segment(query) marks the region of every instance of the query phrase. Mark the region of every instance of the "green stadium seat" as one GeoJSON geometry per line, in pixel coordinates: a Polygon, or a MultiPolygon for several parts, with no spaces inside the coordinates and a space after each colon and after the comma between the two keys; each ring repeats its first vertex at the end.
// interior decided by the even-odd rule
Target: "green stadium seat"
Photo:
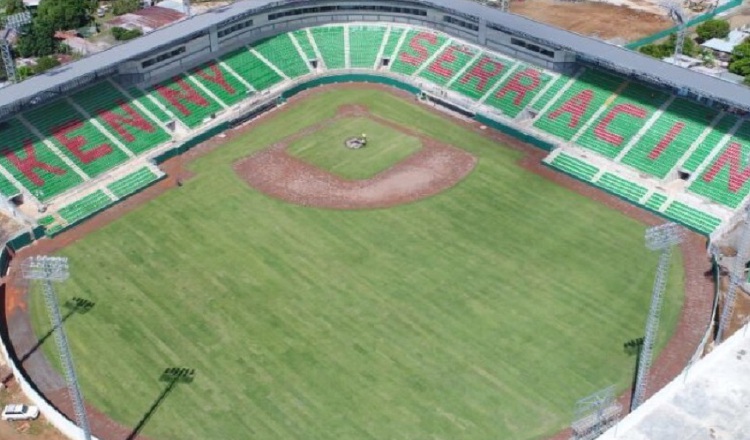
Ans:
{"type": "Polygon", "coordinates": [[[63,98],[47,105],[31,110],[25,114],[26,119],[31,123],[70,160],[90,177],[95,177],[127,161],[129,157],[97,128],[63,98]]]}
{"type": "Polygon", "coordinates": [[[448,39],[444,34],[417,30],[408,30],[406,38],[398,53],[391,61],[391,71],[405,75],[412,75],[428,60],[429,60],[448,39]]]}
{"type": "Polygon", "coordinates": [[[604,173],[599,180],[594,184],[612,193],[630,201],[637,203],[647,192],[647,188],[629,181],[621,177],[611,173],[604,173]]]}
{"type": "Polygon", "coordinates": [[[171,121],[174,119],[168,114],[152,100],[149,93],[137,87],[131,87],[126,91],[129,96],[133,98],[130,102],[133,103],[137,102],[141,105],[161,122],[166,123],[171,121]]]}
{"type": "Polygon", "coordinates": [[[184,75],[179,75],[154,86],[148,90],[155,97],[178,118],[186,125],[191,128],[196,128],[202,124],[205,119],[223,111],[223,107],[206,94],[184,75]]]}
{"type": "Polygon", "coordinates": [[[352,25],[348,27],[349,37],[349,46],[350,67],[372,69],[375,65],[386,32],[386,28],[382,26],[352,25]]]}
{"type": "Polygon", "coordinates": [[[538,111],[543,110],[550,100],[554,98],[560,91],[572,78],[572,77],[561,75],[554,80],[552,85],[548,88],[542,96],[541,96],[533,103],[532,108],[538,111]]]}
{"type": "Polygon", "coordinates": [[[675,166],[719,112],[680,98],[679,98],[674,100],[648,131],[644,134],[627,154],[621,159],[623,163],[655,177],[664,178],[671,169],[675,166]]]}
{"type": "Polygon", "coordinates": [[[646,207],[654,211],[659,211],[667,200],[667,196],[663,194],[654,192],[651,196],[646,203],[646,207]]]}
{"type": "Polygon", "coordinates": [[[32,194],[40,200],[45,201],[70,189],[83,182],[83,178],[73,170],[56,154],[42,142],[17,119],[11,119],[0,124],[0,164],[32,194]]]}
{"type": "Polygon", "coordinates": [[[289,78],[295,78],[310,73],[307,62],[301,57],[288,34],[280,34],[260,41],[253,44],[253,48],[281,71],[289,78]]]}
{"type": "Polygon", "coordinates": [[[675,201],[664,211],[664,214],[674,221],[687,226],[697,231],[707,235],[711,233],[721,224],[721,220],[683,203],[675,201]]]}
{"type": "Polygon", "coordinates": [[[59,215],[70,225],[83,220],[99,212],[114,202],[102,190],[98,190],[62,208],[58,211],[59,215]]]}
{"type": "Polygon", "coordinates": [[[342,69],[346,67],[346,59],[344,33],[344,27],[340,26],[326,26],[313,28],[311,32],[325,64],[328,69],[342,69]]]}
{"type": "Polygon", "coordinates": [[[387,40],[384,44],[382,57],[391,59],[392,63],[395,59],[396,55],[395,51],[402,36],[406,31],[406,29],[399,27],[391,27],[387,40]]]}
{"type": "Polygon", "coordinates": [[[190,71],[190,77],[197,81],[227,105],[231,106],[247,98],[249,90],[245,85],[217,61],[212,61],[190,71]]]}
{"type": "Polygon", "coordinates": [[[737,122],[739,118],[737,116],[729,114],[724,114],[716,125],[682,166],[685,171],[691,172],[695,172],[697,169],[722,140],[731,130],[737,122]]]}
{"type": "Polygon", "coordinates": [[[497,109],[510,118],[515,118],[548,83],[553,77],[544,71],[521,64],[508,76],[507,76],[493,93],[484,101],[485,105],[493,107],[497,109]]]}
{"type": "Polygon", "coordinates": [[[108,189],[118,198],[123,198],[135,193],[148,186],[159,179],[157,175],[147,167],[144,167],[108,185],[108,189]]]}
{"type": "Polygon", "coordinates": [[[545,113],[540,115],[534,125],[537,128],[561,139],[570,140],[605,103],[613,97],[613,93],[620,87],[624,79],[593,70],[588,70],[579,77],[575,83],[562,94],[548,109],[545,113]]]}
{"type": "Polygon", "coordinates": [[[171,136],[137,107],[133,104],[109,82],[104,81],[87,88],[71,96],[72,100],[92,116],[134,154],[140,154],[150,150],[170,140],[171,136]]]}
{"type": "Polygon", "coordinates": [[[292,32],[293,37],[295,39],[305,55],[306,59],[305,61],[316,60],[318,57],[311,43],[306,30],[303,29],[292,32]]]}
{"type": "MultiPolygon", "coordinates": [[[[577,144],[611,158],[616,157],[652,116],[669,98],[668,94],[648,88],[638,83],[630,82],[625,87],[611,103],[605,104],[606,108],[582,135],[576,140],[577,144]]],[[[601,87],[605,95],[616,89],[618,80],[615,80],[609,88],[601,87]]]]}
{"type": "Polygon", "coordinates": [[[464,73],[451,84],[450,89],[454,90],[466,96],[475,100],[479,100],[494,87],[497,82],[502,79],[504,75],[513,70],[518,64],[516,61],[488,53],[484,53],[479,58],[474,61],[464,73]]]}
{"type": "Polygon", "coordinates": [[[439,85],[444,86],[455,76],[462,70],[462,68],[472,61],[478,50],[472,47],[458,43],[453,43],[444,49],[418,76],[439,85]]]}
{"type": "Polygon", "coordinates": [[[710,163],[703,170],[701,174],[689,187],[689,191],[706,197],[713,201],[732,208],[737,208],[750,192],[750,175],[747,171],[750,166],[750,121],[745,120],[729,142],[712,158],[710,163]]]}
{"type": "Polygon", "coordinates": [[[283,78],[264,62],[246,48],[241,48],[222,57],[220,60],[227,64],[230,68],[244,79],[258,91],[262,91],[271,87],[282,81],[283,78]]]}
{"type": "Polygon", "coordinates": [[[553,167],[563,172],[586,182],[590,182],[600,169],[584,161],[564,153],[559,153],[550,164],[553,167]]]}

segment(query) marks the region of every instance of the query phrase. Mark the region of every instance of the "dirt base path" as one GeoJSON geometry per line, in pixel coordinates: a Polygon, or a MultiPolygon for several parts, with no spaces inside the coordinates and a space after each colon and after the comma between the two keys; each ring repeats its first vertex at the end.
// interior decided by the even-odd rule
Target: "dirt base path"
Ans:
{"type": "MultiPolygon", "coordinates": [[[[682,248],[685,273],[685,298],[678,325],[672,338],[653,365],[648,395],[658,391],[681,371],[699,343],[710,318],[713,296],[712,279],[703,275],[711,268],[705,254],[706,238],[690,232],[682,248]]],[[[22,250],[14,259],[11,270],[11,279],[18,262],[31,255],[50,254],[105,226],[130,211],[169,190],[179,190],[178,180],[189,180],[189,173],[182,167],[185,163],[210,151],[243,134],[254,127],[278,116],[281,112],[270,112],[246,124],[227,131],[223,137],[215,137],[177,158],[173,158],[160,166],[169,177],[74,228],[51,239],[41,240],[22,250]]],[[[62,391],[60,376],[54,372],[41,352],[34,348],[37,342],[30,323],[27,292],[13,288],[7,277],[0,294],[5,306],[5,312],[0,327],[17,358],[32,353],[23,363],[24,370],[34,383],[51,385],[38,388],[57,407],[70,417],[74,416],[66,393],[62,391]]],[[[457,124],[495,140],[502,145],[525,153],[520,165],[530,171],[571,190],[595,200],[646,225],[664,224],[664,220],[604,192],[543,166],[541,160],[547,153],[500,132],[486,129],[476,122],[457,119],[437,109],[428,107],[436,114],[444,118],[447,123],[457,124]]],[[[133,427],[126,427],[111,420],[106,415],[87,405],[94,435],[103,440],[126,440],[132,433],[133,427]]],[[[294,106],[311,96],[333,89],[375,89],[415,102],[414,95],[385,86],[370,84],[337,84],[305,91],[293,97],[281,110],[294,106]]],[[[551,438],[555,440],[568,440],[570,431],[566,429],[551,438]]],[[[619,397],[626,408],[629,401],[629,392],[619,397]]]]}
{"type": "Polygon", "coordinates": [[[437,141],[401,125],[372,114],[363,106],[344,106],[339,109],[336,117],[300,131],[276,144],[237,163],[234,168],[236,172],[254,188],[271,196],[299,205],[338,209],[360,209],[383,208],[411,202],[437,194],[453,186],[469,174],[475,167],[477,159],[466,151],[437,141]],[[422,146],[420,150],[399,163],[369,179],[359,180],[347,180],[290,155],[287,151],[288,146],[297,139],[308,136],[340,119],[353,116],[370,118],[421,140],[422,146]]]}

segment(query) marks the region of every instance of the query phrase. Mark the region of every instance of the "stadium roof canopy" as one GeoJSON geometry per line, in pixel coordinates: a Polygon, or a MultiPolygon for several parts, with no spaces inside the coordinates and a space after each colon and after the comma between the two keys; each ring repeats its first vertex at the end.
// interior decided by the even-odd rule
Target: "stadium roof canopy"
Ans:
{"type": "MultiPolygon", "coordinates": [[[[377,3],[420,4],[447,10],[459,16],[471,16],[478,22],[487,22],[517,35],[539,41],[547,41],[550,46],[577,52],[582,60],[602,65],[624,73],[650,79],[651,81],[691,91],[697,95],[708,96],[735,107],[750,109],[750,88],[669,64],[618,46],[563,30],[522,17],[506,13],[466,0],[377,0],[377,3]]],[[[126,60],[140,58],[173,42],[199,33],[211,26],[258,9],[276,6],[309,5],[313,2],[294,0],[273,1],[269,0],[244,0],[192,17],[156,31],[131,42],[120,45],[6,88],[0,90],[0,109],[19,101],[29,101],[46,91],[58,90],[63,84],[110,69],[126,60]]],[[[376,0],[355,0],[360,3],[376,0]]]]}
{"type": "Polygon", "coordinates": [[[750,412],[748,408],[750,400],[750,334],[746,327],[739,330],[710,353],[676,378],[626,417],[616,426],[597,439],[599,440],[661,440],[750,439],[750,412]]]}

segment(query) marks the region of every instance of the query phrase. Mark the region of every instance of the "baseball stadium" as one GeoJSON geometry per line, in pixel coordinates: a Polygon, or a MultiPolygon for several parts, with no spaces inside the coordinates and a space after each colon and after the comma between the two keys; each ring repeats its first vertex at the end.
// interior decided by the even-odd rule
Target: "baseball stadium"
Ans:
{"type": "Polygon", "coordinates": [[[748,305],[743,283],[725,269],[748,261],[746,204],[750,190],[750,89],[653,59],[627,49],[464,0],[362,0],[286,1],[244,0],[190,18],[0,90],[0,185],[3,241],[3,350],[14,378],[49,423],[69,438],[128,439],[592,439],[617,423],[635,398],[655,406],[653,397],[743,324],[748,305]],[[577,404],[587,396],[606,396],[607,418],[589,424],[577,404]],[[666,225],[679,237],[661,247],[648,241],[666,225]],[[653,348],[653,363],[641,370],[645,354],[633,346],[653,348]]]}

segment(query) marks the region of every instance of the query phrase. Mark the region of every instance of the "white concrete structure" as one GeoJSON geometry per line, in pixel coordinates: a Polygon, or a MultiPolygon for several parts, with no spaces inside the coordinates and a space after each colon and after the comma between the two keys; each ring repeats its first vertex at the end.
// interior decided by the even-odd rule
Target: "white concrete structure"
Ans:
{"type": "Polygon", "coordinates": [[[631,414],[626,417],[615,427],[605,433],[599,440],[735,440],[750,439],[750,334],[745,326],[691,368],[685,371],[631,414]]]}

